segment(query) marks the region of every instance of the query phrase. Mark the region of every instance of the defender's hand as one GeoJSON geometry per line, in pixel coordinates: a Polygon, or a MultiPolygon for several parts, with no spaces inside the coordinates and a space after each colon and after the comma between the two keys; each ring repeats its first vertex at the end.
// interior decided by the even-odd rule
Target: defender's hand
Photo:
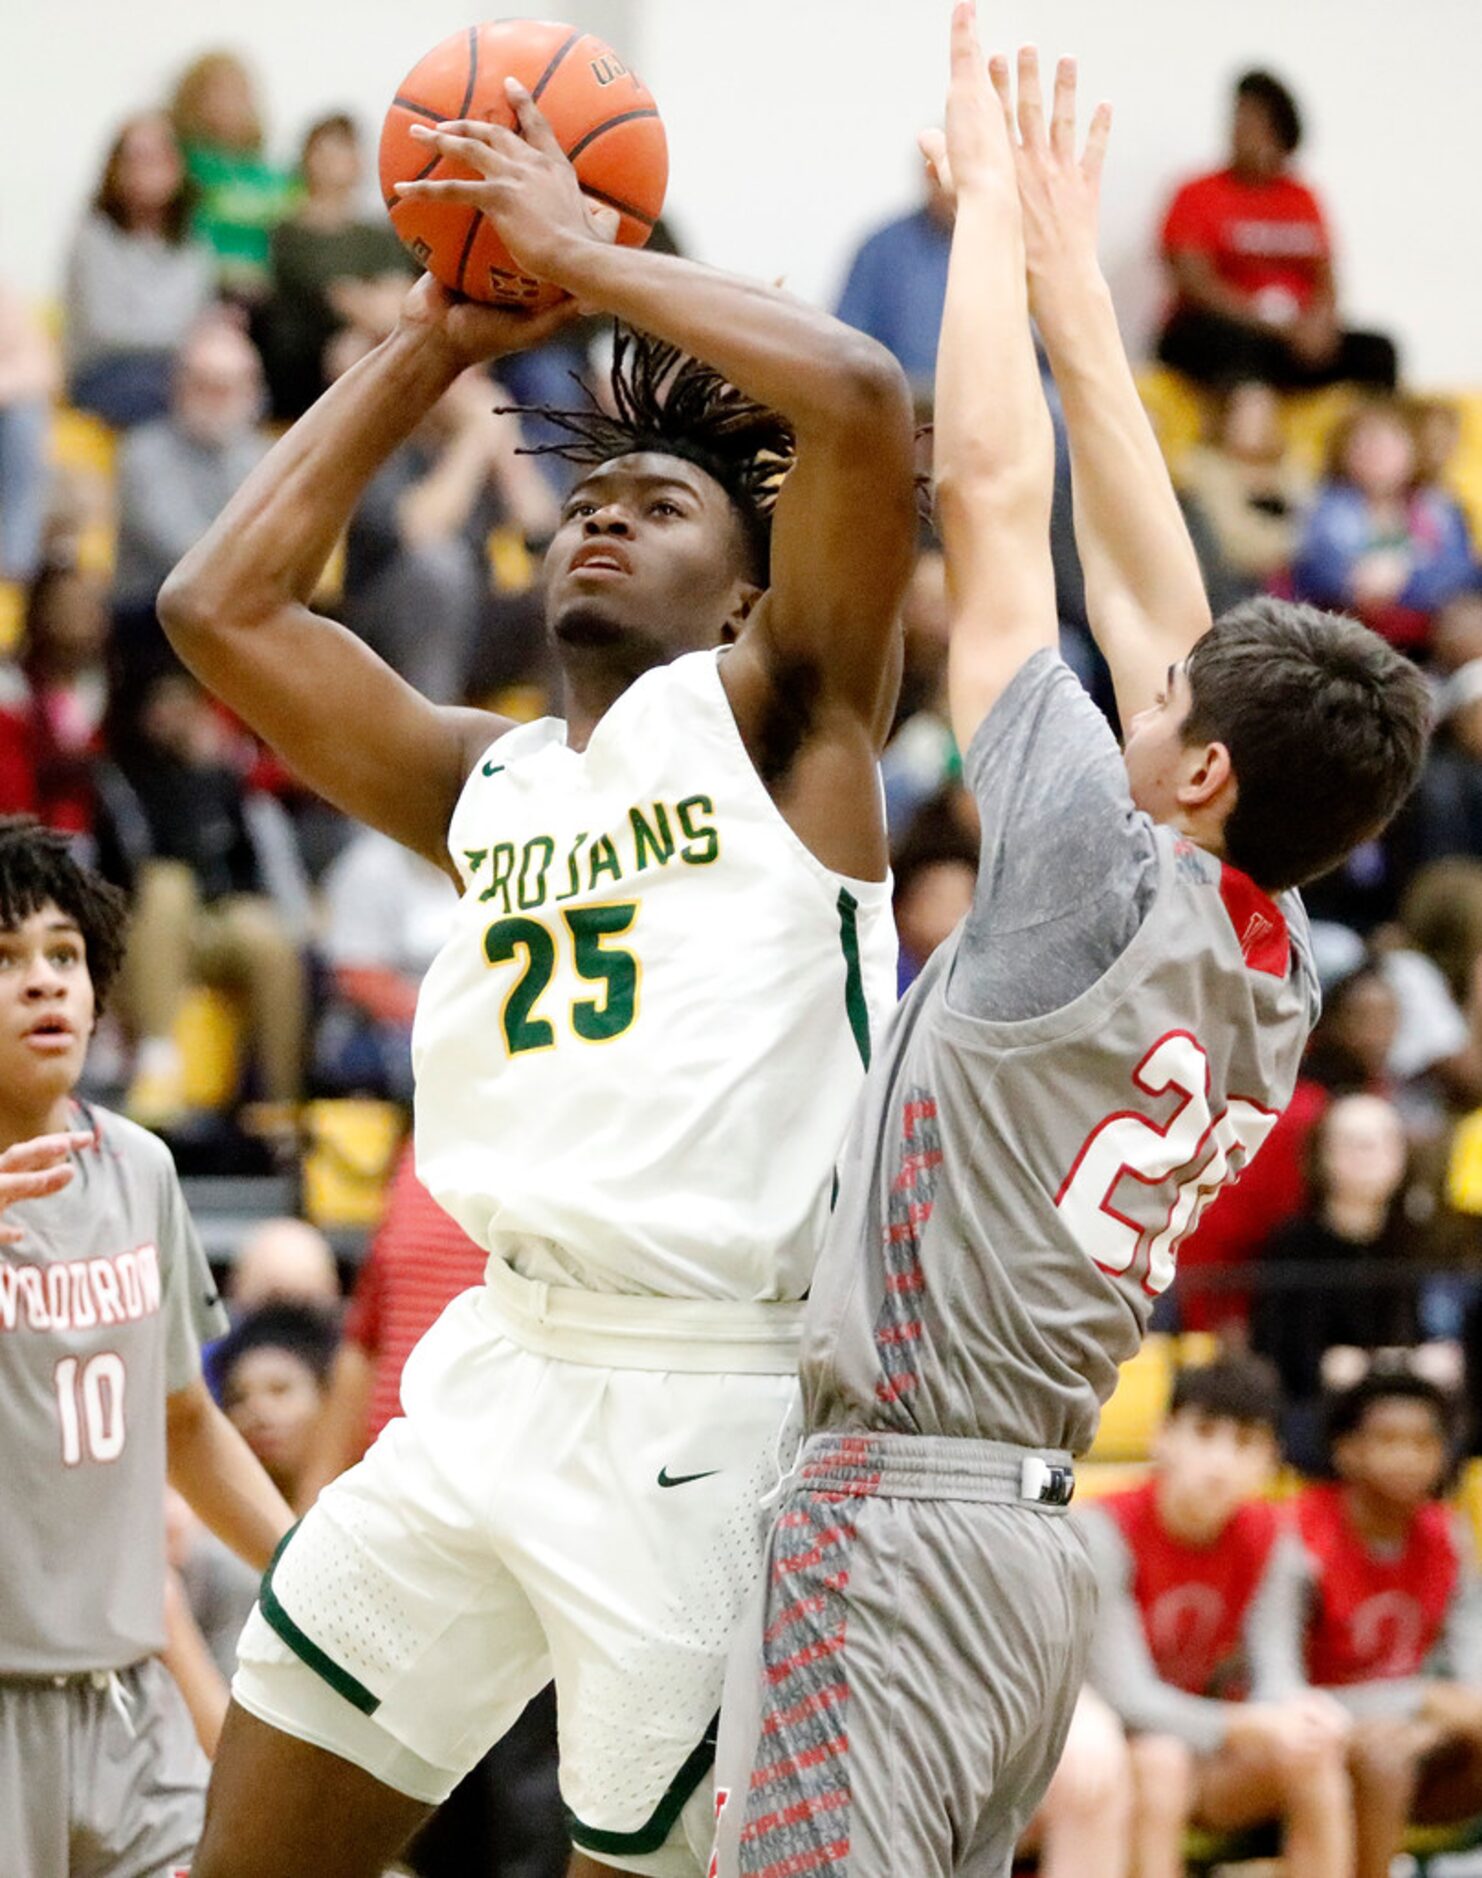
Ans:
{"type": "Polygon", "coordinates": [[[968,192],[991,196],[1013,195],[1016,188],[1012,145],[990,87],[976,28],[976,10],[972,0],[960,0],[953,12],[951,34],[951,76],[947,102],[945,135],[940,139],[946,165],[937,160],[935,134],[929,133],[933,148],[926,148],[927,157],[956,200],[968,192]]]}
{"type": "Polygon", "coordinates": [[[436,127],[412,126],[412,135],[431,149],[478,172],[474,178],[409,181],[398,186],[398,196],[466,203],[487,215],[521,271],[559,287],[567,286],[566,273],[585,245],[614,240],[620,219],[616,210],[588,203],[549,123],[523,86],[511,78],[505,87],[520,126],[520,135],[500,126],[473,120],[452,120],[436,127]]]}
{"type": "Polygon", "coordinates": [[[428,274],[416,281],[403,301],[397,329],[447,353],[450,364],[460,372],[470,366],[541,345],[571,319],[577,308],[569,301],[550,309],[534,312],[483,305],[453,294],[428,274]]]}
{"type": "MultiPolygon", "coordinates": [[[[93,1138],[89,1132],[65,1132],[40,1137],[14,1145],[0,1154],[0,1214],[11,1204],[55,1194],[71,1182],[74,1171],[68,1159],[71,1152],[88,1144],[93,1138]]],[[[21,1229],[0,1221],[0,1245],[16,1244],[23,1236],[21,1229]]]]}
{"type": "Polygon", "coordinates": [[[995,55],[988,68],[1014,154],[1032,296],[1068,267],[1080,274],[1096,267],[1100,182],[1111,123],[1111,107],[1103,102],[1094,111],[1083,151],[1077,156],[1077,74],[1074,60],[1061,58],[1057,66],[1050,123],[1046,128],[1037,52],[1032,47],[1019,50],[1017,65],[1017,106],[1006,57],[995,55]]]}

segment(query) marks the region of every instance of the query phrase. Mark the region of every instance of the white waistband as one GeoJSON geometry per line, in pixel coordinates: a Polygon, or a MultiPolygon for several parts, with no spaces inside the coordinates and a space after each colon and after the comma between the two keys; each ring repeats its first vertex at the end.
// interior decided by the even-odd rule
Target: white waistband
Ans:
{"type": "Polygon", "coordinates": [[[599,1367],[701,1373],[750,1373],[792,1375],[796,1370],[804,1305],[800,1302],[750,1302],[684,1299],[593,1292],[525,1279],[496,1254],[486,1264],[486,1302],[506,1333],[523,1347],[555,1358],[599,1367]]]}

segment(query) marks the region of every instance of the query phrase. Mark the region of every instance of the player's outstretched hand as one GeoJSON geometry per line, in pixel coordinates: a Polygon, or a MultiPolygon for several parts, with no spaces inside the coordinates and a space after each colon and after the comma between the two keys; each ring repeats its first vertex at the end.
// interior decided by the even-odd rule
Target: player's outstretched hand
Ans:
{"type": "Polygon", "coordinates": [[[945,133],[924,132],[921,141],[924,153],[943,187],[955,201],[968,192],[991,196],[1013,196],[1016,186],[1011,139],[1005,135],[1002,115],[994,100],[977,34],[974,0],[959,0],[953,11],[951,31],[951,73],[947,103],[945,133]]]}
{"type": "MultiPolygon", "coordinates": [[[[71,1152],[89,1143],[93,1137],[89,1132],[64,1132],[40,1137],[14,1145],[0,1154],[0,1213],[17,1202],[44,1197],[59,1191],[71,1182],[74,1172],[69,1160],[71,1152]]],[[[20,1228],[8,1224],[0,1217],[0,1245],[16,1244],[23,1236],[20,1228]]]]}
{"type": "Polygon", "coordinates": [[[1016,105],[1007,57],[995,54],[988,69],[1014,153],[1033,305],[1037,290],[1048,290],[1067,267],[1077,272],[1096,268],[1100,181],[1111,124],[1111,107],[1103,102],[1095,108],[1083,150],[1077,153],[1077,75],[1074,59],[1062,58],[1057,65],[1050,119],[1046,126],[1037,50],[1029,46],[1018,51],[1016,105]]]}
{"type": "Polygon", "coordinates": [[[560,287],[570,256],[588,243],[614,240],[620,219],[616,210],[588,202],[549,122],[522,85],[510,78],[505,85],[519,125],[518,134],[499,125],[473,120],[452,120],[436,126],[412,126],[412,135],[441,156],[453,159],[476,172],[474,178],[413,180],[398,185],[399,196],[458,202],[480,209],[490,220],[522,272],[560,287]]]}
{"type": "Polygon", "coordinates": [[[550,309],[533,311],[484,305],[450,292],[430,275],[424,275],[412,286],[402,304],[399,328],[446,347],[459,369],[539,346],[567,323],[578,311],[575,302],[565,301],[550,309]]]}

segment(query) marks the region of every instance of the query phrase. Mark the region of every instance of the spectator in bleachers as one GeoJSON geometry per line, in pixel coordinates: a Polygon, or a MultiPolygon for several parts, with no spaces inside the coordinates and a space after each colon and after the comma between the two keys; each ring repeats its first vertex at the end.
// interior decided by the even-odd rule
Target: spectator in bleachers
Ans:
{"type": "Polygon", "coordinates": [[[510,657],[500,681],[515,682],[546,655],[544,633],[535,596],[507,598],[494,588],[488,549],[491,532],[506,522],[533,545],[547,541],[559,519],[559,505],[531,458],[518,454],[522,436],[518,418],[494,414],[503,396],[484,370],[476,367],[459,377],[410,442],[395,453],[373,479],[352,520],[347,541],[343,615],[346,623],[414,688],[437,703],[462,703],[478,643],[485,637],[505,643],[510,657]]]}
{"type": "Polygon", "coordinates": [[[176,668],[154,616],[154,601],[166,575],[213,521],[268,447],[258,428],[264,401],[261,363],[249,338],[230,318],[212,316],[192,331],[178,354],[172,378],[169,415],[132,432],[119,453],[117,484],[118,528],[114,598],[118,659],[131,681],[142,682],[159,670],[176,668]]]}
{"type": "Polygon", "coordinates": [[[152,111],[127,120],[117,134],[106,161],[100,185],[74,239],[68,262],[62,335],[71,401],[119,428],[164,417],[169,401],[170,381],[177,353],[215,294],[211,253],[189,234],[190,199],[183,160],[168,117],[152,111]]]}
{"type": "Polygon", "coordinates": [[[50,474],[47,459],[50,403],[58,382],[58,368],[51,344],[20,294],[0,281],[0,581],[30,581],[41,560],[50,474]]]}
{"type": "Polygon", "coordinates": [[[147,833],[148,852],[135,881],[135,908],[119,1007],[137,1041],[137,1064],[126,1105],[135,1118],[160,1128],[180,1120],[184,1112],[184,1065],[172,1031],[188,990],[197,981],[240,993],[248,1013],[249,1044],[256,1062],[260,1095],[269,1105],[293,1105],[302,1098],[308,992],[306,967],[287,921],[268,893],[242,778],[223,756],[221,721],[194,680],[178,672],[157,677],[146,689],[135,735],[118,757],[136,797],[147,833]]]}
{"type": "Polygon", "coordinates": [[[944,556],[934,544],[920,552],[902,608],[904,659],[895,728],[881,762],[888,826],[895,841],[903,837],[917,810],[961,770],[949,719],[946,698],[948,623],[944,556]]]}
{"type": "Polygon", "coordinates": [[[1261,1264],[1276,1276],[1296,1266],[1314,1267],[1317,1274],[1300,1285],[1274,1284],[1260,1291],[1252,1322],[1252,1345],[1276,1366],[1286,1400],[1288,1453],[1310,1471],[1322,1463],[1317,1411],[1323,1354],[1338,1344],[1366,1350],[1410,1344],[1418,1334],[1415,1292],[1409,1285],[1363,1284],[1349,1278],[1346,1268],[1359,1260],[1395,1266],[1412,1257],[1413,1247],[1404,1208],[1408,1184],[1408,1147],[1403,1121],[1392,1104],[1376,1095],[1352,1094],[1334,1099],[1313,1129],[1308,1146],[1307,1204],[1301,1213],[1271,1236],[1259,1253],[1261,1264]]]}
{"type": "Polygon", "coordinates": [[[275,419],[291,420],[300,416],[326,387],[325,350],[334,333],[347,325],[390,331],[415,267],[379,207],[373,219],[365,214],[363,156],[355,123],[347,114],[336,113],[315,121],[304,137],[300,162],[305,194],[294,214],[273,229],[270,248],[271,296],[262,313],[262,342],[275,419]]]}
{"type": "Polygon", "coordinates": [[[212,1371],[224,1411],[288,1503],[301,1514],[307,1507],[303,1496],[308,1465],[316,1445],[337,1338],[335,1319],[302,1303],[282,1301],[265,1304],[240,1321],[211,1354],[212,1371]]]}
{"type": "MultiPolygon", "coordinates": [[[[400,1410],[401,1371],[414,1346],[458,1294],[481,1283],[487,1257],[416,1180],[413,1145],[406,1144],[389,1185],[384,1217],[358,1275],[333,1369],[315,1451],[299,1484],[305,1504],[356,1460],[400,1410]]],[[[553,1692],[548,1688],[531,1702],[518,1723],[466,1778],[413,1841],[402,1859],[419,1878],[462,1878],[473,1870],[492,1878],[564,1878],[571,1853],[557,1781],[553,1692]]]]}
{"type": "Polygon", "coordinates": [[[1131,1858],[1131,1772],[1126,1739],[1119,1720],[1105,1702],[1087,1686],[1078,1697],[1062,1757],[1039,1808],[1019,1842],[1018,1855],[1036,1854],[1039,1878],[1126,1878],[1131,1858]]]}
{"type": "Polygon", "coordinates": [[[959,781],[948,784],[919,808],[893,854],[894,911],[899,937],[898,987],[903,994],[936,950],[965,916],[972,900],[980,852],[975,805],[959,781]]]}
{"type": "Polygon", "coordinates": [[[1392,341],[1378,334],[1345,331],[1340,323],[1330,237],[1323,209],[1312,190],[1291,173],[1290,162],[1302,139],[1302,124],[1296,101],[1286,86],[1268,72],[1252,71],[1242,75],[1235,88],[1229,159],[1226,167],[1186,182],[1176,193],[1165,217],[1160,241],[1175,300],[1158,346],[1160,359],[1201,383],[1220,387],[1255,378],[1287,389],[1350,380],[1393,390],[1397,361],[1392,341]]]}
{"type": "Polygon", "coordinates": [[[929,405],[932,397],[939,335],[944,305],[953,220],[953,203],[928,167],[924,179],[925,197],[916,211],[881,226],[863,242],[853,257],[836,311],[839,319],[877,339],[893,353],[910,379],[919,404],[929,405]]]}
{"type": "Polygon", "coordinates": [[[1269,386],[1253,380],[1234,385],[1221,399],[1211,438],[1191,452],[1180,474],[1184,492],[1210,526],[1225,566],[1245,597],[1266,588],[1290,567],[1297,543],[1301,515],[1311,491],[1310,481],[1287,447],[1278,399],[1269,386]]]}
{"type": "Polygon", "coordinates": [[[298,186],[292,173],[272,163],[264,154],[264,129],[253,79],[243,62],[229,51],[214,51],[198,57],[180,78],[171,101],[170,116],[181,145],[194,192],[192,228],[214,254],[218,281],[223,291],[246,306],[260,303],[270,287],[269,248],[272,230],[293,208],[298,186]]]}
{"type": "Polygon", "coordinates": [[[1274,1646],[1264,1654],[1262,1692],[1290,1700],[1304,1668],[1307,1683],[1341,1703],[1356,1723],[1350,1754],[1354,1791],[1357,1878],[1387,1878],[1408,1822],[1451,1823],[1482,1812],[1482,1590],[1465,1525],[1439,1498],[1454,1461],[1455,1419],[1450,1400],[1434,1383],[1413,1373],[1376,1369],[1332,1403],[1329,1427],[1335,1482],[1306,1488],[1293,1509],[1299,1548],[1288,1551],[1286,1580],[1266,1611],[1274,1646]]]}
{"type": "Polygon", "coordinates": [[[447,938],[458,897],[449,877],[431,863],[374,830],[361,830],[327,869],[321,885],[325,914],[321,949],[334,974],[335,999],[320,1022],[315,1049],[316,1079],[334,1091],[367,1093],[409,1103],[412,1095],[411,1032],[420,982],[447,938]]]}
{"type": "Polygon", "coordinates": [[[1133,1866],[1139,1878],[1177,1878],[1183,1871],[1183,1839],[1190,1823],[1224,1833],[1281,1820],[1287,1868],[1308,1878],[1349,1878],[1349,1796],[1344,1764],[1347,1720],[1332,1699],[1291,1688],[1277,1700],[1245,1700],[1252,1670],[1270,1645],[1267,1611],[1280,1579],[1284,1545],[1277,1508],[1262,1496],[1275,1470],[1279,1394],[1268,1366],[1244,1356],[1184,1370],[1178,1376],[1147,1481],[1090,1504],[1078,1515],[1098,1582],[1099,1606],[1088,1671],[1091,1684],[1119,1715],[1129,1735],[1133,1773],[1133,1866]]]}
{"type": "Polygon", "coordinates": [[[341,1302],[340,1282],[333,1252],[321,1229],[301,1219],[287,1216],[264,1221],[244,1235],[225,1285],[226,1301],[234,1318],[258,1309],[271,1302],[291,1302],[331,1313],[341,1302]]]}
{"type": "Polygon", "coordinates": [[[1416,855],[1423,862],[1459,855],[1482,859],[1482,659],[1477,657],[1447,676],[1438,688],[1437,723],[1414,807],[1416,855]]]}
{"type": "Polygon", "coordinates": [[[1478,584],[1477,561],[1465,518],[1454,499],[1422,481],[1412,420],[1403,405],[1391,400],[1363,404],[1338,425],[1330,442],[1325,481],[1307,518],[1292,571],[1297,598],[1354,613],[1399,648],[1422,654],[1427,650],[1432,614],[1449,600],[1478,584]]]}
{"type": "Polygon", "coordinates": [[[14,660],[0,665],[0,813],[32,813],[49,826],[74,835],[92,837],[97,807],[97,774],[107,696],[105,657],[109,626],[106,589],[100,576],[71,564],[57,563],[42,567],[28,588],[22,635],[14,660]]]}

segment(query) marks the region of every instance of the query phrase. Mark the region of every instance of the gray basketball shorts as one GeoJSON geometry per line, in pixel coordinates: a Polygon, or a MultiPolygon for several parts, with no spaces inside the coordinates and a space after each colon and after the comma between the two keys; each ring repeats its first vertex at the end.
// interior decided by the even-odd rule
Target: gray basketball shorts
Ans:
{"type": "Polygon", "coordinates": [[[833,1433],[808,1439],[769,1540],[765,1586],[730,1660],[717,1754],[718,1837],[712,1872],[722,1878],[949,1878],[1002,1878],[1059,1760],[1082,1678],[1096,1602],[1092,1572],[1078,1532],[1062,1515],[1071,1483],[1069,1457],[979,1441],[833,1433]]]}
{"type": "Polygon", "coordinates": [[[159,1663],[149,1660],[114,1673],[60,1680],[0,1680],[0,1869],[6,1878],[170,1878],[187,1870],[201,1830],[208,1769],[177,1686],[159,1663]]]}

